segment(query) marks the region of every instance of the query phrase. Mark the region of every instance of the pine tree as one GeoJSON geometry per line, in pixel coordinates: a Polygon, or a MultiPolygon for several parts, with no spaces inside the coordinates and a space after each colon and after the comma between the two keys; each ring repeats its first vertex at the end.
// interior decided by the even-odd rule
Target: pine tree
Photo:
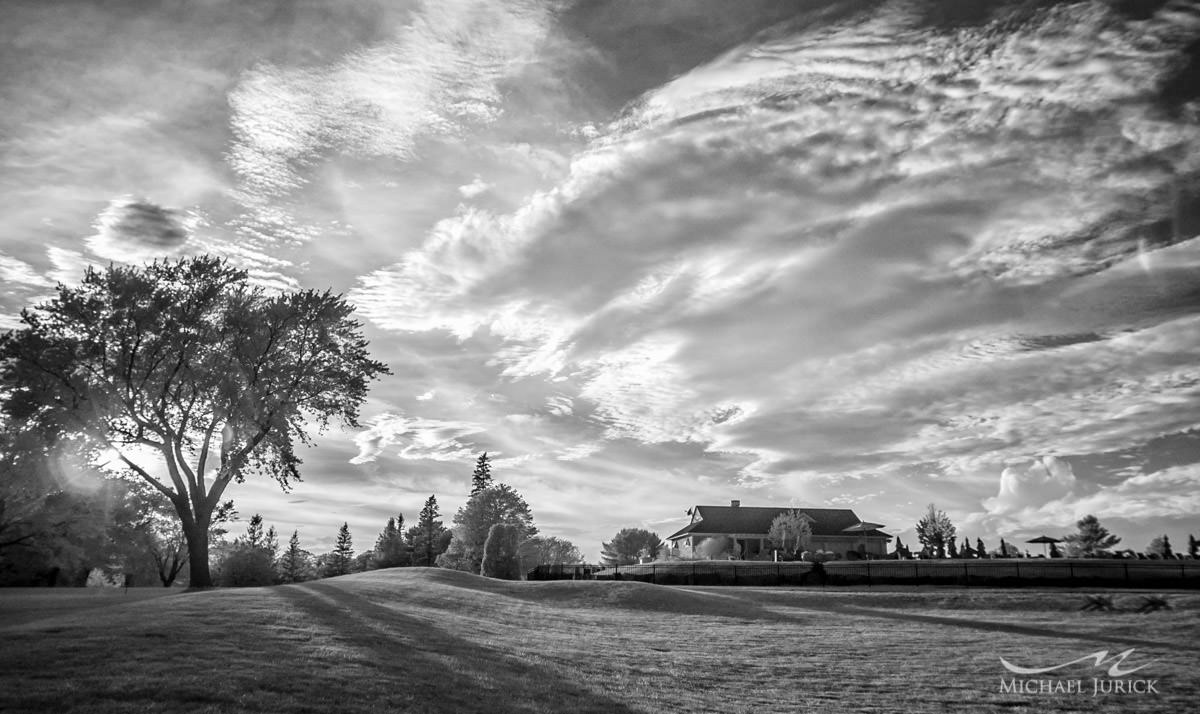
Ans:
{"type": "Polygon", "coordinates": [[[446,550],[450,539],[450,534],[440,519],[439,507],[435,496],[431,495],[425,503],[418,517],[418,524],[410,529],[407,534],[413,555],[413,565],[431,567],[435,565],[438,556],[446,550]]]}
{"type": "Polygon", "coordinates": [[[1168,536],[1164,534],[1162,537],[1162,555],[1164,559],[1174,558],[1174,554],[1168,536]]]}
{"type": "Polygon", "coordinates": [[[480,574],[487,577],[511,580],[520,580],[520,572],[518,554],[518,544],[520,536],[519,527],[503,522],[492,525],[489,530],[483,551],[480,574]]]}
{"type": "Polygon", "coordinates": [[[1199,543],[1193,534],[1189,534],[1188,539],[1188,555],[1195,559],[1200,553],[1200,541],[1199,543]]]}
{"type": "Polygon", "coordinates": [[[278,557],[279,546],[277,532],[275,526],[271,525],[265,536],[263,546],[269,553],[273,561],[278,557]]]}
{"type": "Polygon", "coordinates": [[[1004,539],[1001,537],[999,550],[1001,558],[1006,558],[1009,556],[1008,549],[1004,539]]]}
{"type": "Polygon", "coordinates": [[[350,530],[347,523],[343,523],[339,530],[334,550],[329,555],[325,562],[324,577],[333,577],[351,573],[354,560],[354,552],[350,530]]]}
{"type": "Polygon", "coordinates": [[[390,518],[377,540],[374,550],[373,567],[378,568],[388,568],[408,565],[410,561],[407,544],[403,540],[403,515],[397,517],[390,518]]]}
{"type": "Polygon", "coordinates": [[[952,538],[948,543],[948,554],[949,558],[953,559],[957,559],[959,556],[957,549],[956,541],[952,538]]]}
{"type": "Polygon", "coordinates": [[[1057,544],[1052,542],[1049,548],[1049,558],[1061,558],[1062,556],[1057,546],[1057,544]]]}
{"type": "Polygon", "coordinates": [[[492,484],[491,468],[486,451],[477,460],[472,477],[472,489],[469,496],[474,496],[489,488],[492,484]]]}
{"type": "Polygon", "coordinates": [[[438,566],[474,573],[480,572],[484,547],[490,527],[497,523],[507,523],[517,528],[519,532],[518,541],[522,541],[538,533],[529,506],[519,493],[507,485],[502,483],[486,489],[468,499],[467,503],[459,509],[454,518],[453,537],[447,549],[437,560],[438,566]]]}
{"type": "Polygon", "coordinates": [[[976,551],[979,558],[987,558],[987,551],[981,538],[977,538],[976,543],[976,551]]]}
{"type": "Polygon", "coordinates": [[[257,513],[252,516],[247,528],[247,535],[239,542],[251,548],[258,548],[262,547],[264,543],[263,528],[263,519],[261,515],[257,513]]]}
{"type": "Polygon", "coordinates": [[[975,558],[977,553],[971,548],[970,543],[968,538],[964,536],[964,542],[960,552],[963,558],[975,558]]]}
{"type": "Polygon", "coordinates": [[[279,560],[279,571],[281,581],[285,583],[296,583],[308,579],[311,568],[311,558],[307,551],[301,549],[298,535],[298,531],[294,531],[287,548],[279,560]]]}

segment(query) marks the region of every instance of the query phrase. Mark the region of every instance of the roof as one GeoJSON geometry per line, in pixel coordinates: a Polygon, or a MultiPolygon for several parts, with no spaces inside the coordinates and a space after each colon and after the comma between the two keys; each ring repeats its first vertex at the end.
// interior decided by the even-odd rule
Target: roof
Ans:
{"type": "MultiPolygon", "coordinates": [[[[794,507],[710,506],[698,505],[693,508],[693,519],[691,523],[666,539],[673,540],[693,533],[710,534],[759,533],[766,535],[773,520],[782,513],[795,510],[807,515],[811,520],[812,534],[818,536],[854,536],[863,537],[863,533],[847,533],[843,530],[862,521],[851,509],[838,509],[794,507]]],[[[866,537],[892,537],[878,530],[866,531],[866,537]]]]}

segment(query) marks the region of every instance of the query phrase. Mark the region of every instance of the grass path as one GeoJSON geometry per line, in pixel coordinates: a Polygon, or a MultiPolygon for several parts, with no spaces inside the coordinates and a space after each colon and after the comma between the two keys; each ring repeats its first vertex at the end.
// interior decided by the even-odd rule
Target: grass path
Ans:
{"type": "MultiPolygon", "coordinates": [[[[1065,592],[921,590],[903,592],[799,589],[673,588],[626,582],[505,583],[441,570],[401,568],[291,586],[178,594],[0,627],[0,712],[321,712],[834,712],[1188,712],[1200,697],[1200,594],[1171,595],[1175,609],[1150,615],[1076,612],[1080,595],[1065,592]],[[1041,696],[1001,693],[999,656],[1029,664],[1055,664],[1103,649],[1130,649],[1158,682],[1158,697],[1041,696]]],[[[1063,675],[1090,678],[1091,671],[1063,675]]]]}

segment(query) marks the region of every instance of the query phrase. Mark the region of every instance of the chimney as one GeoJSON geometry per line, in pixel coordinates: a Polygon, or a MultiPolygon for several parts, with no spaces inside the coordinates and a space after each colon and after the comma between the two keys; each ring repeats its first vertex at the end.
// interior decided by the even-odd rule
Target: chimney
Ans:
{"type": "Polygon", "coordinates": [[[731,500],[731,506],[732,508],[736,508],[740,506],[740,500],[731,500]]]}

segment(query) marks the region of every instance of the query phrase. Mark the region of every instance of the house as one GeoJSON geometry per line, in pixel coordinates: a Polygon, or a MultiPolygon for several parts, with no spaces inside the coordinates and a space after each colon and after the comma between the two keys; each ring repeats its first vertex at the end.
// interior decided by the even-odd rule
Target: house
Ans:
{"type": "Polygon", "coordinates": [[[845,558],[851,550],[860,556],[865,553],[874,558],[885,557],[890,536],[878,530],[850,531],[845,530],[863,522],[853,510],[845,509],[742,506],[738,500],[732,500],[729,506],[696,505],[690,511],[692,522],[666,539],[674,552],[686,556],[694,554],[696,547],[706,538],[717,536],[729,536],[735,539],[740,549],[741,557],[747,559],[769,558],[773,550],[767,535],[773,520],[782,513],[796,510],[808,519],[812,533],[808,549],[831,551],[839,558],[845,558]]]}

